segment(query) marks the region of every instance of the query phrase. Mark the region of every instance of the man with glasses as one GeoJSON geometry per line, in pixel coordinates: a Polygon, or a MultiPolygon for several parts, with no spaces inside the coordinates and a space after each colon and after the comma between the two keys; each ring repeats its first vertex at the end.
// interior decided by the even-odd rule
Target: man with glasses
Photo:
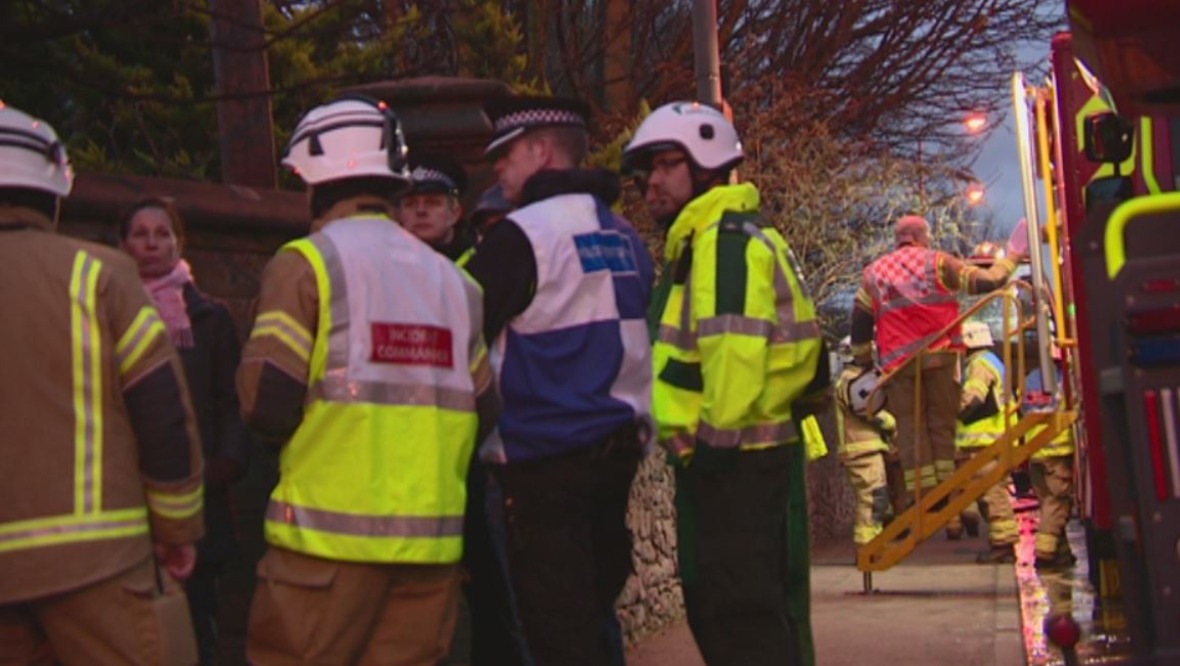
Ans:
{"type": "Polygon", "coordinates": [[[809,622],[808,541],[804,451],[798,423],[825,403],[830,376],[814,308],[787,242],[759,213],[760,194],[751,183],[729,184],[731,172],[745,157],[734,125],[714,108],[694,102],[676,102],[657,109],[644,121],[624,151],[623,170],[635,177],[651,214],[667,231],[664,272],[649,311],[655,378],[653,412],[659,425],[659,438],[676,470],[680,569],[689,624],[707,664],[809,664],[814,661],[809,622]]]}

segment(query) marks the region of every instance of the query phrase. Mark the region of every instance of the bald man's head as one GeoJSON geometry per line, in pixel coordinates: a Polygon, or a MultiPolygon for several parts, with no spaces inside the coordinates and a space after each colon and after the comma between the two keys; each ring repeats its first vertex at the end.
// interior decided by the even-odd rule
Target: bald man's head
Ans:
{"type": "Polygon", "coordinates": [[[895,231],[895,244],[899,247],[906,244],[913,244],[928,248],[930,239],[930,226],[926,219],[915,215],[907,215],[902,217],[897,221],[895,231]]]}

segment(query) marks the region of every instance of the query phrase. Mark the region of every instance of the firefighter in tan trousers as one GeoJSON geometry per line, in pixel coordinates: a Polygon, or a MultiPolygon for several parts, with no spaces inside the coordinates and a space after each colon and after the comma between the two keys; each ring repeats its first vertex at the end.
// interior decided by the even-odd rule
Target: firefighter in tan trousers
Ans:
{"type": "Polygon", "coordinates": [[[922,369],[906,364],[885,386],[887,402],[898,423],[896,442],[905,472],[906,493],[914,493],[917,478],[925,490],[954,473],[954,440],[960,396],[959,375],[961,335],[952,325],[959,316],[959,296],[988,293],[1004,286],[1022,257],[1013,253],[986,269],[969,265],[949,254],[930,248],[930,224],[923,218],[909,214],[899,219],[895,231],[896,249],[866,266],[851,314],[851,341],[857,364],[869,368],[873,362],[872,346],[875,339],[881,367],[886,373],[900,368],[922,348],[928,349],[922,369]],[[923,421],[914,422],[915,402],[920,402],[923,421]],[[921,374],[921,394],[915,392],[919,370],[921,374]]]}
{"type": "MultiPolygon", "coordinates": [[[[969,351],[964,374],[956,436],[956,463],[963,464],[979,450],[992,445],[1006,430],[1005,365],[991,350],[993,340],[988,324],[977,320],[968,320],[963,327],[964,344],[969,351]]],[[[1002,480],[987,490],[979,502],[988,526],[989,549],[978,556],[976,561],[981,564],[1015,562],[1014,546],[1019,539],[1019,530],[1007,488],[1007,475],[1002,480]]],[[[956,516],[947,527],[947,535],[952,539],[960,538],[964,522],[977,519],[969,512],[964,520],[956,516]]],[[[988,474],[996,466],[995,461],[978,470],[977,477],[988,474]]]]}
{"type": "MultiPolygon", "coordinates": [[[[1078,561],[1070,547],[1066,534],[1066,526],[1071,516],[1073,503],[1074,467],[1075,446],[1072,427],[1063,430],[1033,455],[1030,462],[1030,478],[1040,504],[1039,518],[1035,540],[1035,568],[1039,570],[1069,569],[1078,561]]],[[[1059,404],[1057,396],[1044,396],[1044,383],[1041,371],[1038,367],[1028,375],[1025,382],[1026,396],[1041,395],[1050,399],[1040,405],[1040,409],[1056,410],[1059,404]]],[[[1059,387],[1064,380],[1061,365],[1061,349],[1054,343],[1051,350],[1059,387]]],[[[1026,441],[1036,437],[1046,426],[1037,424],[1026,435],[1026,441]]]]}
{"type": "Polygon", "coordinates": [[[0,664],[183,664],[197,661],[187,605],[175,580],[189,576],[195,562],[194,544],[203,535],[201,450],[178,357],[130,259],[115,250],[53,234],[60,200],[71,191],[72,177],[65,150],[50,126],[0,102],[0,300],[6,309],[0,335],[0,559],[0,664]]]}
{"type": "Polygon", "coordinates": [[[457,617],[467,472],[481,424],[493,424],[497,401],[482,335],[482,298],[477,283],[394,221],[394,198],[410,184],[399,122],[383,103],[357,96],[346,96],[308,112],[294,131],[284,161],[308,184],[313,234],[284,245],[264,270],[257,317],[237,377],[245,420],[263,439],[280,445],[280,478],[265,513],[265,536],[270,548],[258,565],[258,582],[250,615],[248,657],[253,664],[384,664],[432,666],[445,659],[457,617]]]}
{"type": "Polygon", "coordinates": [[[893,414],[882,408],[869,413],[863,399],[858,400],[853,388],[856,379],[865,371],[854,365],[849,341],[846,337],[840,344],[839,354],[843,367],[836,383],[837,413],[839,437],[838,456],[856,496],[856,509],[853,527],[853,541],[858,546],[868,543],[882,531],[884,523],[892,516],[892,504],[887,484],[886,455],[890,450],[889,438],[895,433],[896,424],[893,414]]]}

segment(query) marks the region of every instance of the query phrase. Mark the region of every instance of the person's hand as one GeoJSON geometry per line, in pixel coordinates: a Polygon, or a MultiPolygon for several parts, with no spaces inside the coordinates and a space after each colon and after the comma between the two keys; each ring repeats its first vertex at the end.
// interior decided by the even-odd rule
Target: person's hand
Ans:
{"type": "Polygon", "coordinates": [[[195,567],[197,556],[195,547],[192,543],[180,545],[173,544],[155,543],[155,552],[157,561],[172,578],[179,581],[184,581],[190,577],[195,567]]]}
{"type": "Polygon", "coordinates": [[[1026,218],[1022,218],[1018,223],[1014,229],[1008,240],[1007,249],[1009,258],[1018,263],[1029,256],[1028,225],[1026,218]]]}

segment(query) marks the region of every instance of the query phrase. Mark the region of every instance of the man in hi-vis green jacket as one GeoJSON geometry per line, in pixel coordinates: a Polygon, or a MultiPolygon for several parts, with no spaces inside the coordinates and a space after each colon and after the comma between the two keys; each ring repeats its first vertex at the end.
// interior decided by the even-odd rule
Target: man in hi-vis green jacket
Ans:
{"type": "Polygon", "coordinates": [[[689,625],[708,665],[812,664],[814,659],[809,620],[809,563],[804,451],[798,423],[825,401],[830,376],[814,308],[788,245],[778,231],[759,215],[759,192],[752,184],[729,184],[730,171],[745,157],[733,124],[714,108],[695,102],[676,102],[657,109],[644,121],[624,151],[623,170],[634,176],[654,217],[667,229],[664,271],[649,310],[655,378],[653,406],[661,441],[676,469],[680,567],[689,625]]]}

